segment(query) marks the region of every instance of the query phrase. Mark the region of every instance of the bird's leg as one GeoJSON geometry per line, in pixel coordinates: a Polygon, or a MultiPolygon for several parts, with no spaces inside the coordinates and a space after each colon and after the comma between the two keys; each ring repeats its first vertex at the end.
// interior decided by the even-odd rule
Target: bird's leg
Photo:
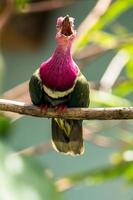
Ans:
{"type": "Polygon", "coordinates": [[[54,107],[55,111],[59,112],[59,113],[63,112],[67,112],[67,105],[63,104],[60,104],[54,107]]]}
{"type": "Polygon", "coordinates": [[[46,113],[48,110],[48,105],[46,104],[42,104],[38,107],[40,107],[41,111],[42,112],[46,113]]]}

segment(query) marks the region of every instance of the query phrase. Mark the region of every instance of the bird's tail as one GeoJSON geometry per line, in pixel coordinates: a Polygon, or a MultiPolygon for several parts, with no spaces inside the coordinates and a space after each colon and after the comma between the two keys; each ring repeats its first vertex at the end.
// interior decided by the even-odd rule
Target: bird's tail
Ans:
{"type": "Polygon", "coordinates": [[[82,130],[82,121],[80,120],[72,120],[56,119],[52,119],[52,143],[55,150],[59,152],[66,153],[64,154],[77,155],[82,154],[84,151],[83,143],[82,130]]]}

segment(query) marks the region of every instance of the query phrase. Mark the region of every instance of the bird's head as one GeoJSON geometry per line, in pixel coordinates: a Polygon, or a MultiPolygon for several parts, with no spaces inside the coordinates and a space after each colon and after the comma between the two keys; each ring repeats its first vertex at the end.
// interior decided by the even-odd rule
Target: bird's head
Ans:
{"type": "Polygon", "coordinates": [[[69,15],[64,16],[66,17],[59,17],[57,20],[57,31],[56,38],[58,45],[59,45],[65,48],[66,47],[71,46],[72,43],[76,35],[76,30],[74,28],[74,18],[70,17],[69,16],[69,15]]]}

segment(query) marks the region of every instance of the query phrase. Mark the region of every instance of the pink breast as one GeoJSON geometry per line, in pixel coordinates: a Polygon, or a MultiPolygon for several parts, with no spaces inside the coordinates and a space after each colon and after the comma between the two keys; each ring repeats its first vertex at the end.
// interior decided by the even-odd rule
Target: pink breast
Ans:
{"type": "Polygon", "coordinates": [[[78,74],[78,68],[76,64],[75,64],[73,60],[69,61],[67,58],[63,59],[64,58],[56,59],[55,60],[51,58],[49,60],[41,64],[40,71],[40,76],[44,85],[53,90],[61,91],[65,91],[73,87],[75,80],[78,74]]]}

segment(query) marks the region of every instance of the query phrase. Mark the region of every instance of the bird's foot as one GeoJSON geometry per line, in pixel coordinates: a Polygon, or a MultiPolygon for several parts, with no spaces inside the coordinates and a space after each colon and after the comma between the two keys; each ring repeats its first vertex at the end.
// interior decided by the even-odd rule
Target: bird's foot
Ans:
{"type": "Polygon", "coordinates": [[[67,112],[67,105],[61,104],[56,106],[54,107],[56,108],[54,108],[56,112],[62,113],[63,112],[67,112]]]}
{"type": "Polygon", "coordinates": [[[40,105],[41,112],[42,112],[46,113],[48,110],[48,105],[47,104],[44,104],[40,105]]]}

